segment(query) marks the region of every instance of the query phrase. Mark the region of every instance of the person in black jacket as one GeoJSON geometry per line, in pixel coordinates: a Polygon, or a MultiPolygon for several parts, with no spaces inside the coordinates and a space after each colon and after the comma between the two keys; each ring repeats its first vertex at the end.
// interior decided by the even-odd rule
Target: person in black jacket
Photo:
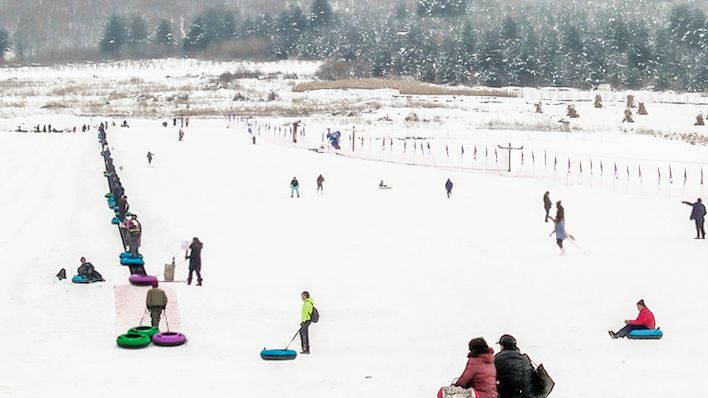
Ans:
{"type": "Polygon", "coordinates": [[[452,181],[448,178],[446,182],[445,187],[447,194],[447,198],[450,198],[452,193],[453,185],[452,181]]]}
{"type": "Polygon", "coordinates": [[[549,191],[546,191],[543,197],[543,200],[545,212],[545,222],[548,222],[549,217],[550,219],[549,213],[552,207],[552,203],[549,196],[550,195],[549,191]]]}
{"type": "Polygon", "coordinates": [[[705,206],[702,203],[702,199],[699,197],[695,203],[685,201],[681,202],[692,207],[692,211],[690,216],[690,220],[694,221],[696,227],[697,235],[695,239],[705,239],[705,234],[706,236],[704,225],[706,210],[705,206]]]}
{"type": "Polygon", "coordinates": [[[187,283],[189,285],[191,284],[193,272],[196,272],[197,278],[197,286],[202,286],[201,265],[201,252],[203,247],[203,243],[196,237],[194,237],[192,242],[189,247],[191,251],[187,256],[186,254],[185,259],[189,259],[189,273],[187,283]]]}
{"type": "Polygon", "coordinates": [[[124,221],[128,210],[129,206],[126,195],[121,195],[117,201],[117,203],[119,214],[118,216],[120,221],[124,221]]]}
{"type": "Polygon", "coordinates": [[[506,334],[501,336],[498,344],[501,344],[501,351],[495,355],[494,363],[496,368],[497,388],[499,398],[535,398],[532,381],[532,375],[535,370],[528,356],[519,352],[516,339],[510,335],[506,334]]]}

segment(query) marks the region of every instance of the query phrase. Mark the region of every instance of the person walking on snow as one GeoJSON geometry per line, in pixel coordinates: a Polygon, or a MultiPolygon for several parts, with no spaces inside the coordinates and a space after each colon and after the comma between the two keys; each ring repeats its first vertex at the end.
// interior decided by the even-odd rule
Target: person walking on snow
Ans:
{"type": "Polygon", "coordinates": [[[655,329],[656,325],[655,318],[653,314],[646,306],[643,299],[641,299],[636,304],[639,314],[635,320],[624,320],[625,326],[616,332],[609,330],[608,333],[613,339],[622,338],[626,337],[632,330],[655,329]]]}
{"type": "Polygon", "coordinates": [[[184,132],[181,128],[178,133],[178,140],[179,142],[183,141],[184,136],[184,132]]]}
{"type": "Polygon", "coordinates": [[[702,199],[698,197],[697,202],[693,203],[686,201],[681,202],[692,207],[692,211],[689,219],[695,222],[696,229],[697,235],[695,239],[705,239],[705,234],[706,236],[704,225],[706,212],[706,208],[702,203],[702,199]]]}
{"type": "Polygon", "coordinates": [[[560,219],[564,220],[565,219],[564,214],[564,208],[562,205],[560,200],[556,202],[556,213],[555,217],[551,217],[552,221],[556,222],[556,220],[560,219]]]}
{"type": "Polygon", "coordinates": [[[297,194],[298,199],[300,197],[299,192],[299,183],[296,177],[294,177],[291,182],[290,184],[291,192],[291,198],[295,197],[294,196],[294,194],[297,194]]]}
{"type": "Polygon", "coordinates": [[[445,184],[445,188],[447,193],[447,198],[450,198],[452,193],[453,185],[452,181],[448,178],[445,184]]]}
{"type": "Polygon", "coordinates": [[[560,249],[560,254],[565,256],[565,250],[563,246],[563,241],[567,238],[567,234],[565,228],[565,223],[564,219],[557,216],[554,229],[549,236],[556,235],[556,242],[560,249]]]}
{"type": "Polygon", "coordinates": [[[496,368],[497,390],[500,398],[534,398],[532,377],[535,370],[528,355],[521,354],[515,338],[508,334],[500,336],[498,343],[501,347],[501,351],[495,355],[494,363],[496,368]]]}
{"type": "Polygon", "coordinates": [[[488,346],[483,337],[471,339],[468,345],[469,351],[468,356],[468,361],[463,373],[452,385],[467,389],[471,388],[474,390],[476,398],[497,398],[496,373],[494,362],[494,350],[488,346]]]}
{"type": "Polygon", "coordinates": [[[154,154],[149,151],[148,150],[147,157],[148,163],[150,166],[153,159],[154,155],[154,154]]]}
{"type": "Polygon", "coordinates": [[[302,349],[301,354],[310,354],[309,326],[312,322],[312,316],[314,309],[314,304],[312,299],[308,291],[302,291],[301,296],[303,303],[301,311],[301,327],[299,332],[301,340],[301,347],[302,349]]]}
{"type": "Polygon", "coordinates": [[[166,295],[164,291],[158,287],[158,282],[154,281],[152,284],[152,288],[148,290],[146,297],[146,306],[150,313],[151,317],[151,323],[152,327],[158,328],[159,326],[162,312],[165,311],[168,300],[166,295]]]}
{"type": "Polygon", "coordinates": [[[203,243],[196,237],[194,237],[192,242],[188,248],[192,251],[187,255],[185,255],[185,259],[189,259],[189,272],[187,282],[188,285],[191,285],[192,278],[193,272],[196,272],[197,278],[197,286],[202,286],[201,265],[201,252],[203,248],[203,243]]]}
{"type": "Polygon", "coordinates": [[[550,195],[549,191],[546,191],[543,197],[543,200],[545,212],[545,222],[547,222],[550,217],[549,213],[552,207],[552,203],[549,196],[550,195]]]}
{"type": "Polygon", "coordinates": [[[323,193],[323,184],[325,180],[323,176],[320,174],[317,179],[316,181],[317,183],[317,192],[319,193],[323,193]]]}

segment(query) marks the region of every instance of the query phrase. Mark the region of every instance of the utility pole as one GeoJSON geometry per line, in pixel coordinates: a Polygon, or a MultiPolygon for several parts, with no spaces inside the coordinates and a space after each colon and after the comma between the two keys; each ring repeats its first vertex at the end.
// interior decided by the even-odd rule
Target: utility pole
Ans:
{"type": "Polygon", "coordinates": [[[508,147],[503,147],[499,145],[498,144],[498,148],[509,151],[508,171],[510,174],[511,170],[511,154],[513,150],[523,150],[524,147],[522,146],[518,148],[515,148],[511,146],[511,142],[510,144],[509,142],[508,147]]]}

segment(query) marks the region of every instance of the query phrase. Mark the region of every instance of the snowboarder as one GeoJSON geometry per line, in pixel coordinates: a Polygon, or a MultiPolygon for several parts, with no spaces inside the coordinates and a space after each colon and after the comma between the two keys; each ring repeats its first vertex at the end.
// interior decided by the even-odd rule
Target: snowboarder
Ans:
{"type": "Polygon", "coordinates": [[[183,141],[184,136],[184,132],[181,128],[178,133],[178,140],[179,142],[183,141]]]}
{"type": "Polygon", "coordinates": [[[695,222],[696,229],[697,235],[695,239],[705,239],[705,230],[704,225],[706,212],[706,208],[702,203],[702,199],[698,197],[697,202],[693,203],[686,201],[681,202],[692,207],[692,211],[689,219],[695,222]]]}
{"type": "Polygon", "coordinates": [[[545,222],[548,222],[550,209],[552,208],[552,203],[549,196],[550,195],[549,191],[546,191],[543,197],[543,200],[545,212],[545,222]]]}
{"type": "Polygon", "coordinates": [[[653,314],[646,306],[643,299],[641,299],[636,304],[639,314],[635,320],[624,320],[625,326],[616,332],[609,330],[608,334],[614,339],[625,337],[633,330],[648,329],[655,329],[656,324],[655,319],[653,314]]]}
{"type": "Polygon", "coordinates": [[[303,303],[301,311],[301,327],[299,332],[301,340],[301,347],[302,349],[301,354],[310,354],[309,333],[309,327],[312,322],[312,316],[314,309],[314,304],[312,299],[308,291],[302,291],[301,296],[303,303]]]}
{"type": "Polygon", "coordinates": [[[203,247],[203,243],[196,237],[194,237],[192,242],[188,248],[192,251],[187,255],[185,255],[185,259],[189,259],[189,273],[187,281],[187,285],[191,285],[192,278],[193,272],[196,272],[197,278],[197,286],[202,286],[201,265],[201,252],[203,247]]]}
{"type": "Polygon", "coordinates": [[[508,334],[500,336],[498,343],[501,347],[501,351],[495,355],[494,362],[496,370],[497,390],[500,398],[534,398],[532,376],[535,370],[528,355],[521,354],[515,338],[508,334]]]}
{"type": "Polygon", "coordinates": [[[154,156],[154,154],[149,151],[148,150],[147,157],[147,158],[149,166],[150,166],[154,156]]]}
{"type": "Polygon", "coordinates": [[[158,287],[158,282],[155,280],[152,284],[152,288],[148,290],[146,297],[146,306],[150,313],[151,317],[151,323],[152,327],[158,328],[159,326],[162,312],[165,311],[168,300],[166,295],[164,291],[158,287]]]}
{"type": "Polygon", "coordinates": [[[92,280],[105,281],[100,273],[96,271],[94,266],[83,257],[81,257],[80,260],[81,264],[77,270],[77,274],[80,275],[85,276],[87,279],[92,280]]]}
{"type": "Polygon", "coordinates": [[[565,230],[565,223],[564,219],[560,217],[556,217],[555,221],[555,225],[554,229],[549,236],[556,235],[556,242],[560,249],[560,254],[565,256],[565,250],[563,246],[563,241],[567,238],[567,234],[565,230]]]}
{"type": "Polygon", "coordinates": [[[496,371],[494,364],[494,351],[481,336],[471,340],[468,344],[469,352],[467,356],[468,361],[463,373],[452,385],[465,388],[473,388],[476,398],[497,398],[496,371]]]}
{"type": "Polygon", "coordinates": [[[317,179],[316,181],[317,183],[317,192],[319,193],[323,193],[323,184],[325,180],[323,176],[320,174],[317,179]]]}
{"type": "Polygon", "coordinates": [[[299,192],[299,183],[296,177],[294,177],[291,182],[290,184],[291,192],[291,198],[293,198],[295,193],[296,193],[298,198],[300,197],[299,192]]]}
{"type": "Polygon", "coordinates": [[[445,184],[445,187],[448,200],[451,196],[452,190],[453,189],[453,185],[452,181],[448,178],[445,184]]]}

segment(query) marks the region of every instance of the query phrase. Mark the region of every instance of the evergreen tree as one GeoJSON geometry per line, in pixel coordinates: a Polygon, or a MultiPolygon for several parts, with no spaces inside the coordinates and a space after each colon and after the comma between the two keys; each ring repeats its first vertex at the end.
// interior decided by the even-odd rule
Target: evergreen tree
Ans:
{"type": "Polygon", "coordinates": [[[142,16],[136,15],[131,18],[130,27],[127,39],[127,44],[134,49],[138,49],[142,47],[147,43],[148,39],[148,31],[146,23],[142,16]]]}
{"type": "Polygon", "coordinates": [[[7,30],[0,28],[0,61],[3,61],[4,59],[5,54],[11,49],[11,44],[9,34],[7,30]]]}
{"type": "Polygon", "coordinates": [[[171,23],[166,19],[161,19],[156,29],[154,37],[154,41],[159,45],[168,48],[172,48],[175,44],[175,40],[173,36],[172,31],[171,23]]]}
{"type": "Polygon", "coordinates": [[[491,86],[500,86],[505,83],[504,78],[504,56],[499,35],[495,30],[489,30],[484,33],[484,38],[479,59],[480,77],[484,84],[491,86]]]}
{"type": "Polygon", "coordinates": [[[100,47],[103,52],[112,56],[117,56],[125,43],[127,35],[125,23],[119,15],[113,14],[108,20],[104,29],[103,36],[100,42],[100,47]]]}
{"type": "Polygon", "coordinates": [[[210,42],[205,26],[205,21],[201,15],[195,18],[190,25],[186,36],[183,41],[183,48],[187,51],[202,50],[206,49],[210,42]]]}
{"type": "Polygon", "coordinates": [[[333,22],[335,17],[334,12],[331,7],[329,0],[314,0],[312,6],[310,20],[310,27],[317,28],[328,25],[333,22]]]}
{"type": "Polygon", "coordinates": [[[463,15],[466,12],[467,0],[418,0],[416,10],[417,15],[422,17],[426,16],[439,17],[451,17],[463,15]]]}

